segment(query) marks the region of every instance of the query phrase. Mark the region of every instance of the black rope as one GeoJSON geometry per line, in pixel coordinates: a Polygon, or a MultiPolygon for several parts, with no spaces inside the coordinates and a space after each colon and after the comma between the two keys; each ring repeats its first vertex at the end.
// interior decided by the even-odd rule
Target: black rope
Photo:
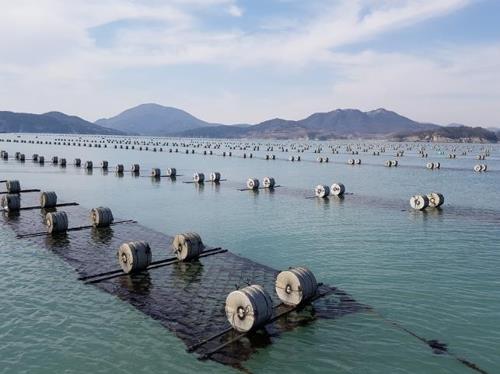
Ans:
{"type": "MultiPolygon", "coordinates": [[[[114,270],[102,273],[95,274],[87,276],[84,276],[77,278],[78,280],[85,281],[89,279],[94,278],[106,276],[115,274],[119,274],[123,272],[121,269],[116,269],[118,270],[114,270]]],[[[171,257],[165,259],[152,262],[151,262],[149,266],[159,265],[160,264],[176,260],[178,259],[175,257],[171,257]]],[[[215,247],[217,248],[212,248],[206,251],[205,252],[205,253],[209,253],[213,251],[220,250],[221,248],[219,247],[215,247]]]]}
{"type": "MultiPolygon", "coordinates": [[[[126,273],[121,270],[117,270],[115,271],[107,272],[111,274],[100,278],[98,274],[89,278],[97,278],[84,281],[85,284],[93,284],[123,276],[130,275],[134,275],[126,273]]],[[[155,264],[149,265],[144,271],[146,271],[166,266],[171,265],[175,263],[182,262],[176,258],[168,259],[159,261],[155,264]]],[[[204,252],[200,254],[198,258],[206,257],[212,255],[223,253],[227,252],[227,249],[215,248],[215,249],[204,252]]],[[[136,274],[140,273],[143,271],[135,273],[136,274]]]]}
{"type": "Polygon", "coordinates": [[[245,191],[262,190],[274,190],[272,189],[283,187],[282,185],[276,185],[272,187],[274,188],[264,187],[259,187],[255,189],[246,188],[238,189],[238,191],[245,191]]]}
{"type": "MultiPolygon", "coordinates": [[[[18,194],[23,193],[40,192],[42,190],[38,189],[25,189],[27,190],[22,190],[18,192],[20,193],[18,194]]],[[[0,192],[0,194],[9,194],[9,192],[7,191],[4,191],[0,192]]]]}
{"type": "MultiPolygon", "coordinates": [[[[37,233],[20,234],[16,235],[16,238],[20,239],[21,238],[33,237],[49,235],[49,233],[47,232],[35,232],[37,233]]],[[[77,227],[69,228],[66,230],[67,232],[74,231],[78,231],[95,228],[94,227],[93,225],[84,225],[86,226],[81,226],[77,227]]],[[[110,226],[127,223],[137,223],[137,221],[131,220],[122,220],[124,221],[119,221],[111,223],[110,226]]]]}
{"type": "Polygon", "coordinates": [[[432,349],[435,354],[447,354],[454,358],[459,362],[473,370],[479,373],[484,374],[488,374],[488,372],[483,369],[479,367],[474,363],[453,353],[448,350],[448,345],[435,339],[428,340],[420,336],[414,332],[408,329],[397,322],[385,317],[375,310],[371,309],[371,311],[385,322],[403,331],[419,340],[427,345],[432,349]]]}
{"type": "MultiPolygon", "coordinates": [[[[78,206],[79,204],[80,203],[72,202],[70,203],[65,203],[57,204],[53,207],[55,208],[60,207],[74,206],[78,206]]],[[[44,207],[38,206],[31,206],[27,207],[22,207],[18,210],[29,210],[40,209],[44,209],[44,207]]]]}

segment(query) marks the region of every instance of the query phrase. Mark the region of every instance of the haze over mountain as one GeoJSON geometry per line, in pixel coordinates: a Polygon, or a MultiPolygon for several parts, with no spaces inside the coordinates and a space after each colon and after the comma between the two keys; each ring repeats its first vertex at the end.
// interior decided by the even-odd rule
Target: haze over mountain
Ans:
{"type": "Polygon", "coordinates": [[[0,132],[49,133],[82,134],[124,135],[123,132],[103,127],[87,121],[77,116],[70,116],[60,112],[50,112],[43,114],[17,113],[6,111],[0,111],[0,132]]]}
{"type": "Polygon", "coordinates": [[[129,109],[111,118],[97,120],[96,124],[125,132],[143,135],[158,136],[166,136],[188,130],[202,128],[217,125],[203,121],[184,111],[176,108],[163,106],[156,104],[150,103],[140,105],[129,109]]]}

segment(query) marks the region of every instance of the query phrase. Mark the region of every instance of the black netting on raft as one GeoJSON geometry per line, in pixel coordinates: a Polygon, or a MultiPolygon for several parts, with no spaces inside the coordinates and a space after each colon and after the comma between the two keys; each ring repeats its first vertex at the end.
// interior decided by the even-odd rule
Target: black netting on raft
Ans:
{"type": "MultiPolygon", "coordinates": [[[[225,299],[230,292],[249,283],[262,285],[270,294],[274,305],[281,304],[274,291],[275,277],[279,271],[228,252],[203,257],[190,263],[177,263],[157,268],[135,275],[125,275],[95,283],[96,287],[118,297],[159,322],[171,331],[189,347],[230,327],[224,311],[225,299]]],[[[172,257],[170,247],[173,238],[135,223],[125,223],[106,228],[75,231],[50,236],[44,235],[26,238],[38,246],[51,251],[67,262],[83,277],[119,269],[115,251],[124,241],[143,240],[150,242],[154,261],[172,257]]],[[[366,309],[343,291],[322,285],[318,292],[332,292],[327,296],[319,299],[309,305],[285,315],[263,329],[247,335],[212,354],[209,358],[221,363],[238,367],[258,349],[270,344],[284,332],[310,323],[319,318],[335,318],[366,309]]],[[[3,214],[3,221],[18,234],[24,234],[45,231],[43,210],[29,210],[17,213],[3,214]]],[[[68,213],[70,227],[89,225],[89,210],[75,206],[60,208],[68,213]]],[[[198,347],[195,352],[202,355],[233,339],[238,334],[232,330],[198,347]]],[[[287,311],[288,306],[275,307],[275,316],[287,311]]]]}

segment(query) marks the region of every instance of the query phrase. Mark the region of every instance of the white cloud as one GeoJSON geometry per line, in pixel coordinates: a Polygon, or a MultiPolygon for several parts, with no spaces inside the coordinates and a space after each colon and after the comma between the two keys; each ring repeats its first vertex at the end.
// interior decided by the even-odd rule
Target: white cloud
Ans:
{"type": "Polygon", "coordinates": [[[235,17],[245,17],[244,13],[235,0],[133,0],[19,0],[1,3],[0,34],[8,37],[0,37],[0,99],[4,107],[19,110],[33,110],[60,109],[95,118],[143,101],[157,101],[169,105],[179,105],[213,121],[256,121],[270,116],[299,117],[316,110],[326,110],[339,106],[371,108],[385,106],[423,120],[484,122],[491,125],[494,118],[478,117],[479,108],[490,113],[500,96],[498,74],[499,60],[498,45],[486,46],[445,47],[428,57],[370,52],[355,54],[339,54],[336,49],[353,43],[369,41],[373,38],[431,18],[443,16],[466,6],[474,0],[349,0],[324,2],[315,16],[291,21],[284,14],[282,20],[274,18],[272,26],[265,18],[251,31],[236,28],[214,29],[205,26],[209,16],[215,12],[235,17]],[[126,83],[127,75],[119,87],[108,76],[123,69],[146,69],[184,64],[215,65],[244,74],[252,67],[297,73],[319,66],[336,78],[326,76],[323,84],[330,88],[313,88],[299,85],[291,92],[273,86],[272,95],[257,98],[243,87],[238,92],[223,88],[208,99],[194,92],[180,93],[176,102],[164,101],[166,92],[159,89],[147,92],[126,83]],[[91,28],[112,24],[125,20],[160,21],[161,27],[120,28],[115,34],[111,45],[105,48],[98,45],[89,32],[91,28]],[[228,111],[227,101],[239,110],[228,111]]]}
{"type": "Polygon", "coordinates": [[[231,4],[228,8],[228,13],[231,15],[235,17],[240,17],[244,14],[243,9],[238,6],[234,4],[231,4]]]}

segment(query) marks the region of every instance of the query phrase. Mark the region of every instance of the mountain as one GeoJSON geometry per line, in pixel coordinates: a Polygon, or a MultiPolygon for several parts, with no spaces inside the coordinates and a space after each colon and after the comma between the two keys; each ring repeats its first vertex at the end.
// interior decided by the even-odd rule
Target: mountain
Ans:
{"type": "Polygon", "coordinates": [[[500,129],[490,130],[479,127],[474,128],[455,123],[444,126],[434,124],[417,122],[392,111],[380,109],[365,112],[355,109],[338,109],[333,111],[313,114],[301,120],[290,120],[275,118],[253,125],[244,124],[224,125],[205,122],[180,109],[153,104],[144,104],[127,110],[112,118],[99,120],[94,124],[79,117],[57,112],[39,114],[19,113],[0,111],[0,132],[28,132],[118,135],[135,134],[154,136],[166,136],[216,138],[306,139],[314,139],[318,140],[363,138],[370,139],[389,139],[399,141],[439,141],[478,142],[497,142],[500,137],[500,129]]]}
{"type": "Polygon", "coordinates": [[[143,104],[126,110],[114,117],[107,119],[101,119],[95,122],[98,125],[103,126],[118,130],[142,135],[159,136],[166,136],[185,131],[195,129],[202,129],[211,126],[216,126],[220,124],[213,124],[203,121],[180,109],[170,107],[166,107],[156,104],[143,104]]]}
{"type": "Polygon", "coordinates": [[[63,113],[57,112],[51,112],[43,114],[18,113],[6,111],[0,111],[0,132],[35,133],[52,133],[75,134],[92,134],[115,135],[123,135],[123,132],[99,126],[76,116],[69,116],[63,113]]]}
{"type": "Polygon", "coordinates": [[[469,127],[461,125],[462,126],[442,127],[431,130],[427,130],[416,132],[407,132],[396,134],[393,136],[391,140],[402,141],[413,141],[436,142],[455,142],[478,143],[496,143],[498,140],[498,136],[494,132],[481,127],[469,127]]]}
{"type": "Polygon", "coordinates": [[[277,118],[235,131],[231,126],[221,126],[176,133],[180,136],[219,137],[274,138],[279,139],[327,139],[350,138],[383,138],[390,134],[406,131],[412,132],[436,129],[440,127],[434,124],[420,123],[391,111],[381,109],[365,112],[355,109],[338,109],[330,112],[313,114],[306,118],[296,121],[277,118]]]}

